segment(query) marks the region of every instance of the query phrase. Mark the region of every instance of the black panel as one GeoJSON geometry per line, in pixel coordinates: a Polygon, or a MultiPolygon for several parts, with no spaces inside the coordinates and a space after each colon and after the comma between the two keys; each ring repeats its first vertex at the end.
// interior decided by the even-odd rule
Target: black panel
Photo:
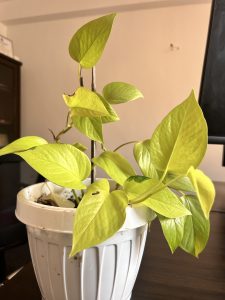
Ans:
{"type": "Polygon", "coordinates": [[[209,133],[209,143],[218,144],[225,144],[225,0],[215,0],[213,2],[211,14],[208,38],[202,78],[199,102],[201,106],[208,125],[209,133]]]}

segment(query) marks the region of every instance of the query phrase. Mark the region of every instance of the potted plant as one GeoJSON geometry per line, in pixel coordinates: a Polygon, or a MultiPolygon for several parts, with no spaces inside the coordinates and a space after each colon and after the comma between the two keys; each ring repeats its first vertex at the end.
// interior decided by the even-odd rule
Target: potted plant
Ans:
{"type": "Polygon", "coordinates": [[[59,134],[52,133],[55,142],[49,143],[40,137],[34,136],[23,137],[13,142],[0,150],[0,155],[14,153],[22,158],[49,181],[26,188],[18,193],[16,216],[27,225],[30,248],[37,279],[44,299],[76,300],[109,299],[127,300],[131,298],[132,290],[139,267],[144,247],[147,229],[153,219],[158,218],[172,253],[179,247],[197,257],[207,243],[210,228],[209,215],[214,199],[215,193],[211,180],[197,168],[205,153],[207,145],[207,126],[201,110],[192,91],[188,98],[170,112],[162,121],[153,133],[152,137],[140,142],[126,142],[112,150],[106,149],[102,132],[103,124],[120,120],[113,106],[143,97],[142,93],[133,85],[122,82],[114,82],[106,84],[102,92],[96,91],[95,80],[95,65],[100,58],[109,37],[115,14],[110,14],[89,22],[79,29],[72,38],[69,47],[70,56],[78,63],[79,86],[72,95],[62,95],[68,108],[66,127],[59,134]],[[74,127],[91,139],[91,159],[84,153],[85,147],[79,143],[65,144],[61,142],[61,136],[74,127]],[[126,158],[119,153],[120,149],[130,143],[134,144],[133,150],[135,159],[141,171],[137,174],[126,158]],[[83,68],[91,69],[92,81],[90,89],[85,86],[82,74],[83,68]],[[95,167],[102,168],[109,177],[100,179],[95,178],[95,167]],[[101,146],[101,153],[96,156],[95,151],[96,142],[101,146]]]}

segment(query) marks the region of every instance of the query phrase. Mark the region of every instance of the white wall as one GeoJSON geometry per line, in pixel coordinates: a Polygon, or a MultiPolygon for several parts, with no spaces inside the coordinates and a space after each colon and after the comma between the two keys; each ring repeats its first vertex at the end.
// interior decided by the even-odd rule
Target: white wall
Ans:
{"type": "MultiPolygon", "coordinates": [[[[201,4],[176,6],[128,11],[124,11],[119,14],[114,25],[111,37],[101,61],[97,66],[97,84],[99,91],[107,83],[111,81],[124,81],[132,83],[139,87],[145,95],[145,99],[128,104],[115,107],[121,118],[121,122],[105,126],[105,142],[110,149],[126,141],[149,138],[158,122],[175,105],[186,98],[193,87],[198,95],[210,10],[210,2],[201,4]],[[172,42],[180,50],[171,50],[169,46],[172,42]]],[[[22,75],[22,135],[34,134],[50,139],[48,128],[58,131],[63,127],[66,114],[66,109],[61,96],[63,92],[72,93],[76,87],[76,64],[72,61],[67,52],[68,42],[75,30],[85,22],[97,16],[91,15],[71,19],[67,18],[49,21],[32,22],[8,26],[8,35],[14,42],[15,54],[19,56],[23,62],[22,75]]],[[[201,167],[215,180],[225,181],[225,171],[221,166],[221,146],[210,146],[201,167]]],[[[81,138],[75,131],[64,140],[81,138]]],[[[130,147],[123,151],[128,156],[132,156],[130,147]]]]}

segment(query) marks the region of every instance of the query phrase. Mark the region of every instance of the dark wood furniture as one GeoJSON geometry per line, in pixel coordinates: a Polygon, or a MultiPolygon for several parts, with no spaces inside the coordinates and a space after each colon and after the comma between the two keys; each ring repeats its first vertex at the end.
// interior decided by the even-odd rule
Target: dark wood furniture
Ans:
{"type": "MultiPolygon", "coordinates": [[[[4,281],[7,274],[7,263],[5,259],[5,252],[11,248],[25,242],[27,240],[25,228],[15,217],[16,195],[20,188],[20,159],[12,155],[8,155],[0,158],[0,282],[4,281]]],[[[20,137],[20,73],[21,63],[0,53],[0,147],[20,137]]]]}
{"type": "Polygon", "coordinates": [[[0,133],[8,135],[8,143],[14,140],[20,136],[20,74],[21,62],[15,60],[0,53],[0,133]]]}
{"type": "MultiPolygon", "coordinates": [[[[199,259],[190,256],[178,250],[173,256],[170,252],[161,232],[160,225],[156,222],[153,223],[147,241],[144,255],[139,274],[133,291],[132,300],[214,300],[225,300],[225,183],[216,183],[217,194],[215,203],[211,217],[211,235],[205,251],[201,254],[199,259]]],[[[34,275],[32,265],[28,263],[20,273],[2,287],[0,287],[0,299],[14,300],[14,298],[28,300],[41,300],[41,296],[34,275]]]]}

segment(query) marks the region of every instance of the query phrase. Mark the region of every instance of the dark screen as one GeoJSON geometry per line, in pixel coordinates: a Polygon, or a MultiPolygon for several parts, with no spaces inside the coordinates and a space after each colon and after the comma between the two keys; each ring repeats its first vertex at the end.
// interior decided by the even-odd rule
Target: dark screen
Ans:
{"type": "Polygon", "coordinates": [[[209,134],[209,143],[221,144],[225,144],[225,0],[214,0],[212,6],[209,29],[205,58],[202,77],[199,102],[202,109],[208,125],[209,134]]]}

